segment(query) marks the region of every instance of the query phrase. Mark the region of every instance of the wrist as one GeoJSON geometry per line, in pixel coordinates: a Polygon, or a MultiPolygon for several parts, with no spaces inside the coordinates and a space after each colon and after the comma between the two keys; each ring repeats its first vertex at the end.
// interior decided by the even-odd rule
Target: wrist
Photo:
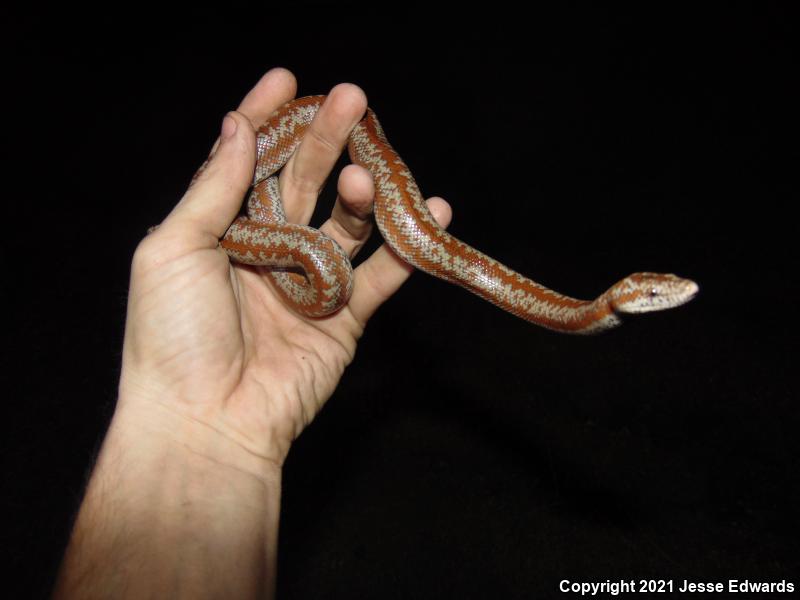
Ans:
{"type": "MultiPolygon", "coordinates": [[[[133,393],[121,386],[119,398],[100,457],[105,453],[113,455],[115,461],[131,461],[137,464],[159,463],[163,461],[181,463],[188,469],[217,477],[232,477],[244,480],[249,479],[261,486],[270,486],[280,482],[282,461],[278,452],[256,452],[234,432],[229,430],[216,414],[198,414],[198,410],[187,410],[180,402],[169,399],[159,400],[133,393]]],[[[266,440],[265,447],[273,446],[266,440]]],[[[208,411],[216,413],[219,409],[208,411]]]]}

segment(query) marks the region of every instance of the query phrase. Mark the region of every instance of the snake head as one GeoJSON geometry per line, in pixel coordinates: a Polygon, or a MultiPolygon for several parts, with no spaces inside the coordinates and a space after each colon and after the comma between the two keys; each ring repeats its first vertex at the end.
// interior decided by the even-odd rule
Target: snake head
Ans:
{"type": "Polygon", "coordinates": [[[630,275],[618,283],[609,290],[609,302],[616,313],[644,313],[668,309],[679,306],[693,299],[699,290],[699,286],[693,281],[670,274],[649,273],[643,272],[630,275]]]}

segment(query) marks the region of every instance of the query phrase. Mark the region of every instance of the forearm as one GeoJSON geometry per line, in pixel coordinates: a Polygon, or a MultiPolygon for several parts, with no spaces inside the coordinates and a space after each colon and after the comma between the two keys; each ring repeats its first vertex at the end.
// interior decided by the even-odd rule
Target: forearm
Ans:
{"type": "Polygon", "coordinates": [[[280,494],[280,468],[248,453],[206,426],[175,414],[165,405],[121,401],[95,467],[70,540],[55,592],[55,598],[120,598],[167,597],[171,598],[260,597],[273,593],[280,494]]]}

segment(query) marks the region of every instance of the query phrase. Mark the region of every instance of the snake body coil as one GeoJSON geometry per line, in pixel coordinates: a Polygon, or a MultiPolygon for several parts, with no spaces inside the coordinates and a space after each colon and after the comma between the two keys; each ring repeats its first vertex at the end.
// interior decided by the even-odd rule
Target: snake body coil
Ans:
{"type": "MultiPolygon", "coordinates": [[[[578,300],[557,293],[523,276],[455,238],[437,224],[408,168],[389,143],[374,112],[368,109],[364,119],[357,124],[349,138],[348,148],[352,161],[371,171],[375,187],[375,219],[382,236],[395,253],[413,266],[434,276],[463,287],[514,315],[546,328],[567,333],[585,334],[598,332],[619,325],[619,313],[640,313],[672,308],[688,301],[699,291],[696,283],[670,274],[636,273],[623,279],[593,301],[578,300]]],[[[275,113],[258,131],[256,167],[253,190],[248,201],[248,217],[241,217],[234,222],[220,243],[233,260],[248,264],[274,267],[270,274],[285,302],[302,315],[317,317],[332,313],[346,303],[352,290],[352,268],[346,255],[336,242],[315,229],[286,222],[274,175],[286,162],[297,147],[325,97],[313,96],[291,101],[275,113]]]]}

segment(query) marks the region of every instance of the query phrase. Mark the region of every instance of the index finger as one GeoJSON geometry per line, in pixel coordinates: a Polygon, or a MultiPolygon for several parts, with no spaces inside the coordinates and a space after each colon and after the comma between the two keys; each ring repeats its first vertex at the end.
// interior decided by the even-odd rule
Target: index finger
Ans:
{"type": "MultiPolygon", "coordinates": [[[[297,83],[293,74],[285,68],[277,67],[266,72],[252,89],[246,94],[236,111],[248,119],[254,130],[258,129],[275,111],[294,97],[297,89],[297,83]]],[[[213,157],[219,147],[220,139],[218,138],[214,143],[209,154],[209,158],[213,157]]]]}
{"type": "Polygon", "coordinates": [[[236,111],[250,118],[254,129],[258,129],[274,111],[294,97],[297,89],[297,83],[293,74],[285,68],[277,67],[265,73],[257,83],[243,99],[236,111]]]}

